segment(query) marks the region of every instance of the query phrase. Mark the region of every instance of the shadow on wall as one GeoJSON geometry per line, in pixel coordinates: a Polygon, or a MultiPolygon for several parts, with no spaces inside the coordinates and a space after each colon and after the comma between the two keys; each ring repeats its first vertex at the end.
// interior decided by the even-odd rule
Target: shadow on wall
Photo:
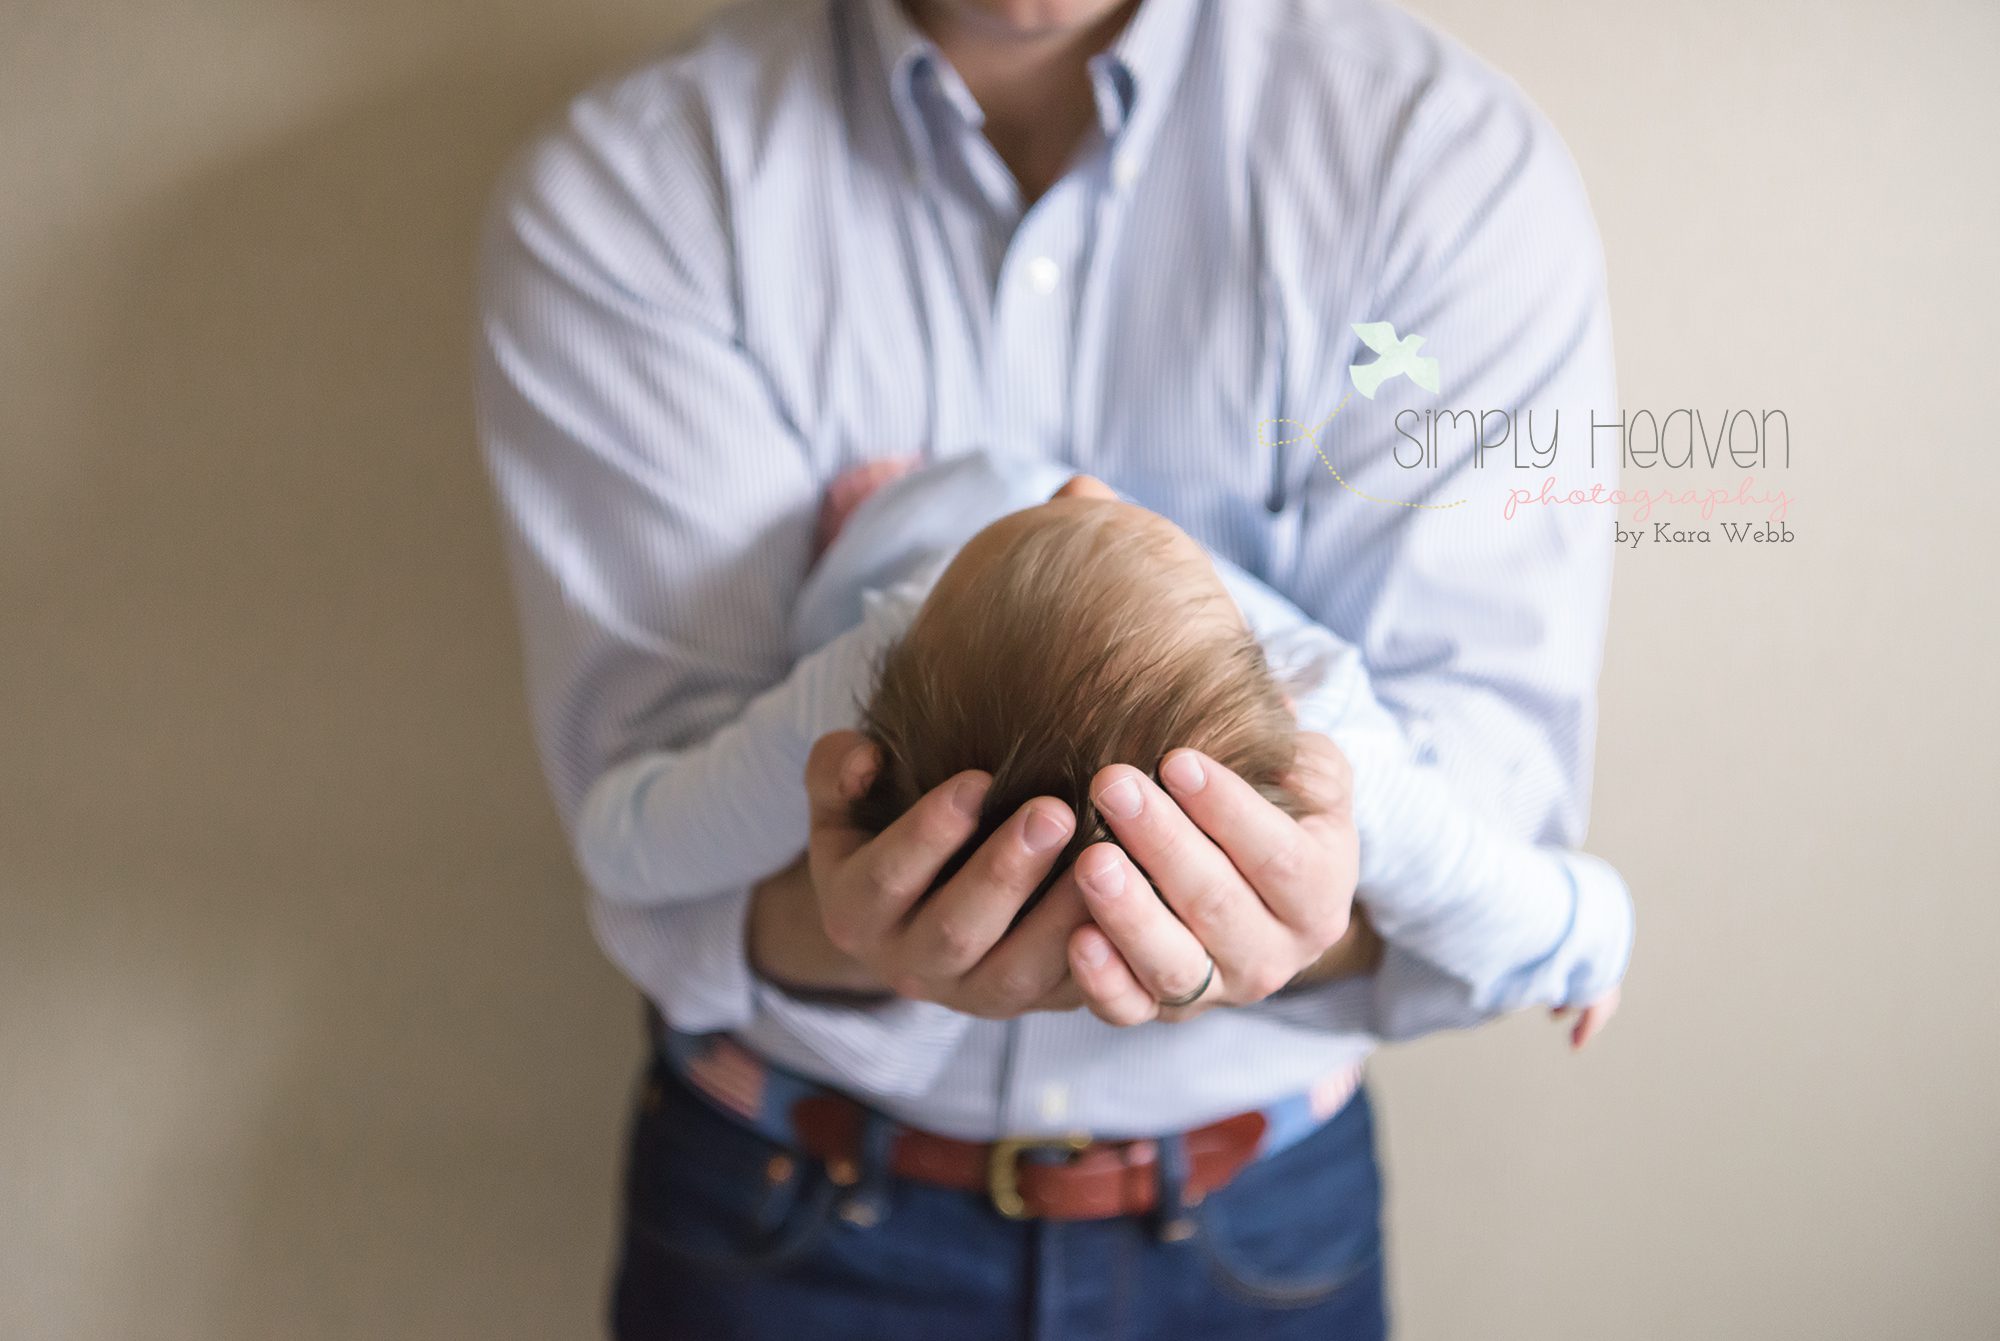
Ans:
{"type": "Polygon", "coordinates": [[[500,544],[470,428],[469,351],[472,236],[491,182],[536,120],[629,49],[539,58],[533,75],[442,69],[212,173],[126,226],[111,255],[94,406],[35,542],[17,647],[33,648],[12,763],[37,784],[0,822],[8,867],[29,883],[23,961],[81,1010],[28,1049],[55,1091],[48,1181],[49,1233],[83,1276],[36,1285],[83,1333],[173,1336],[541,1336],[577,1333],[596,1312],[613,1212],[617,1134],[637,1041],[633,1000],[588,942],[575,878],[531,755],[500,544]]]}

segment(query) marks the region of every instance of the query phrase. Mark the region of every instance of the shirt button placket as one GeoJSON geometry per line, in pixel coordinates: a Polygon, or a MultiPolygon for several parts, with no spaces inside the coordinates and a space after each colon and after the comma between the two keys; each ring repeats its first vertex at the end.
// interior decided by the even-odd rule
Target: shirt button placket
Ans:
{"type": "Polygon", "coordinates": [[[993,344],[993,388],[999,446],[1066,456],[1070,387],[1068,372],[1073,345],[1076,233],[1072,222],[1082,188],[1074,180],[1059,183],[1020,226],[1003,267],[993,344]]]}

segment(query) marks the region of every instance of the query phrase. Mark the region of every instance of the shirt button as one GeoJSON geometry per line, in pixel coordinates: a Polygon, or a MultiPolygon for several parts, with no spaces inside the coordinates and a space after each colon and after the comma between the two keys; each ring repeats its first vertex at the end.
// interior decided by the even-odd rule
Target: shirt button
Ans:
{"type": "Polygon", "coordinates": [[[1051,258],[1044,256],[1033,258],[1027,265],[1026,280],[1035,293],[1045,295],[1052,293],[1060,284],[1062,276],[1061,267],[1051,258]]]}
{"type": "Polygon", "coordinates": [[[1131,154],[1120,154],[1114,158],[1112,165],[1112,178],[1114,185],[1121,189],[1130,187],[1138,176],[1138,166],[1131,154]]]}

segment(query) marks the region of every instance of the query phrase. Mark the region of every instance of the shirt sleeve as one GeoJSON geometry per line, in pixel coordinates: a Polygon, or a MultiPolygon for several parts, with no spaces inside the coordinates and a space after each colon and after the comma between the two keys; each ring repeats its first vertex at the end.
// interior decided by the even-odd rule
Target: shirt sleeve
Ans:
{"type": "Polygon", "coordinates": [[[827,732],[856,726],[878,656],[908,624],[921,602],[921,587],[911,582],[889,591],[867,593],[862,621],[801,659],[780,683],[755,697],[738,716],[689,747],[646,751],[606,770],[585,794],[574,842],[585,874],[598,894],[612,902],[641,905],[679,902],[763,878],[788,866],[806,847],[810,818],[802,778],[812,744],[827,732]]]}
{"type": "Polygon", "coordinates": [[[823,1072],[881,1095],[915,1096],[928,1090],[972,1020],[937,1003],[898,998],[867,1005],[832,1005],[795,998],[751,972],[743,950],[750,891],[740,888],[675,905],[635,906],[598,899],[592,905],[592,924],[612,961],[659,1004],[674,1029],[685,1033],[733,1032],[753,1043],[774,1038],[789,1052],[803,1048],[823,1072]]]}
{"type": "MultiPolygon", "coordinates": [[[[1313,471],[1301,500],[1295,556],[1279,585],[1301,608],[1360,648],[1378,695],[1399,717],[1420,760],[1434,764],[1468,801],[1512,833],[1573,847],[1586,830],[1615,510],[1593,505],[1524,505],[1504,515],[1511,490],[1536,489],[1551,474],[1564,494],[1615,485],[1615,454],[1590,425],[1617,416],[1601,247],[1581,182],[1557,135],[1511,86],[1496,77],[1439,80],[1413,107],[1385,163],[1378,241],[1370,246],[1372,286],[1318,322],[1339,334],[1315,348],[1295,392],[1318,416],[1345,402],[1316,438],[1356,495],[1326,470],[1313,471]],[[1352,392],[1347,367],[1370,359],[1349,323],[1387,320],[1440,361],[1438,394],[1398,377],[1368,400],[1352,392]],[[1505,412],[1510,432],[1502,447],[1478,454],[1469,422],[1425,417],[1440,411],[1505,412]],[[1534,456],[1528,440],[1558,444],[1554,461],[1534,456]]],[[[1488,442],[1500,440],[1501,420],[1482,420],[1488,442]]]]}
{"type": "MultiPolygon", "coordinates": [[[[500,508],[523,631],[527,683],[541,755],[561,817],[574,840],[590,789],[620,762],[705,741],[787,672],[786,617],[805,571],[818,490],[804,442],[739,339],[730,252],[710,143],[699,107],[625,106],[617,89],[586,97],[518,163],[498,194],[483,237],[476,380],[481,442],[500,508]]],[[[633,908],[594,892],[591,916],[601,944],[675,1028],[690,1031],[783,1027],[836,1065],[855,1064],[855,1083],[915,1093],[942,1062],[961,1019],[912,1001],[857,1008],[791,1000],[749,974],[742,933],[750,894],[742,886],[675,903],[633,908]]],[[[667,852],[650,854],[645,868],[673,862],[667,852]]],[[[599,852],[590,864],[620,864],[599,852]]]]}
{"type": "MultiPolygon", "coordinates": [[[[1586,829],[1611,558],[1611,508],[1531,505],[1504,516],[1511,493],[1553,475],[1565,493],[1615,485],[1615,455],[1594,448],[1593,421],[1616,419],[1613,359],[1601,248],[1582,183],[1557,135],[1506,81],[1458,68],[1418,89],[1382,154],[1380,199],[1356,284],[1339,286],[1304,272],[1278,286],[1301,307],[1292,321],[1285,401],[1298,422],[1316,424],[1315,445],[1341,471],[1310,470],[1272,580],[1303,611],[1357,649],[1376,694],[1404,734],[1409,762],[1424,767],[1501,835],[1564,848],[1579,844],[1586,829]],[[1370,359],[1351,324],[1379,321],[1426,340],[1422,353],[1439,359],[1438,395],[1398,377],[1370,399],[1354,397],[1347,367],[1370,359]],[[1506,412],[1510,433],[1504,448],[1478,453],[1463,420],[1425,417],[1442,410],[1506,412]],[[1553,461],[1533,449],[1557,441],[1553,461]]],[[[1365,1002],[1374,1032],[1391,1039],[1477,1023],[1501,1002],[1558,993],[1578,1001],[1624,968],[1631,938],[1631,901],[1613,872],[1583,859],[1554,887],[1564,895],[1537,915],[1550,950],[1478,985],[1391,941],[1369,994],[1352,980],[1281,994],[1255,1008],[1312,1028],[1339,1027],[1365,1002]],[[1587,961],[1596,971],[1563,981],[1563,970],[1587,961]]],[[[1495,441],[1498,420],[1481,424],[1495,441]]]]}
{"type": "Polygon", "coordinates": [[[979,450],[921,468],[885,486],[856,510],[805,580],[788,617],[790,651],[800,658],[781,682],[752,699],[736,717],[689,746],[645,751],[602,772],[583,799],[574,840],[585,873],[600,896],[625,905],[676,902],[767,876],[793,861],[808,841],[808,809],[801,781],[811,745],[826,732],[857,726],[883,651],[911,625],[945,562],[968,537],[1001,516],[1048,498],[1072,472],[1055,463],[979,450]]]}
{"type": "MultiPolygon", "coordinates": [[[[1464,1026],[1528,1004],[1565,1005],[1587,1002],[1621,979],[1629,951],[1633,920],[1623,881],[1607,864],[1587,855],[1532,844],[1472,810],[1433,769],[1414,762],[1399,722],[1375,699],[1356,651],[1254,580],[1224,564],[1220,569],[1279,678],[1294,685],[1300,727],[1328,735],[1347,755],[1356,770],[1355,817],[1361,840],[1360,898],[1392,953],[1374,979],[1369,1028],[1388,1037],[1407,1037],[1436,1028],[1464,1026]]],[[[1311,1003],[1286,998],[1277,1009],[1296,1023],[1313,1019],[1311,1003]]],[[[1330,1008],[1355,1005],[1354,993],[1328,993],[1320,1003],[1330,1008]]],[[[1351,1013],[1319,1017],[1324,1027],[1356,1027],[1351,1013]]]]}

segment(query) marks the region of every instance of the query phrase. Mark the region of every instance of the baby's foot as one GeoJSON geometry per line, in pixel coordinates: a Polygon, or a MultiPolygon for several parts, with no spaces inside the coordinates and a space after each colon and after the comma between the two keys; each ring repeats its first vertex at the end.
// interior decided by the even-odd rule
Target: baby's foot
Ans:
{"type": "Polygon", "coordinates": [[[814,550],[815,560],[832,544],[856,508],[881,487],[911,470],[921,461],[916,455],[878,459],[853,467],[836,476],[827,488],[820,515],[814,550]]]}

